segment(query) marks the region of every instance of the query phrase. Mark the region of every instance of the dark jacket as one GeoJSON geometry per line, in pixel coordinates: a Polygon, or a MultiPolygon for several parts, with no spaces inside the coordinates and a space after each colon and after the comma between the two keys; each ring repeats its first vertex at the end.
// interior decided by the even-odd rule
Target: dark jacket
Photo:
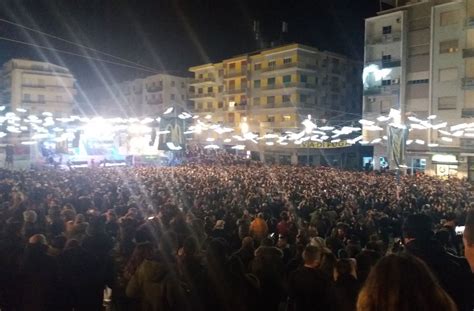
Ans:
{"type": "Polygon", "coordinates": [[[337,310],[337,302],[335,290],[333,282],[321,270],[305,267],[301,267],[290,274],[288,285],[289,297],[288,306],[288,310],[292,311],[319,310],[337,310]]]}
{"type": "Polygon", "coordinates": [[[455,256],[445,251],[441,245],[436,240],[429,240],[425,241],[417,239],[409,242],[406,246],[406,251],[411,254],[423,260],[427,264],[437,277],[441,285],[451,297],[457,305],[459,311],[467,310],[472,311],[471,302],[473,294],[470,290],[471,286],[471,281],[470,279],[471,273],[469,265],[465,258],[455,256]]]}
{"type": "Polygon", "coordinates": [[[351,311],[356,310],[356,304],[357,298],[360,288],[360,284],[358,280],[353,276],[349,274],[350,275],[340,275],[335,283],[335,287],[339,303],[339,310],[344,311],[351,311]]]}

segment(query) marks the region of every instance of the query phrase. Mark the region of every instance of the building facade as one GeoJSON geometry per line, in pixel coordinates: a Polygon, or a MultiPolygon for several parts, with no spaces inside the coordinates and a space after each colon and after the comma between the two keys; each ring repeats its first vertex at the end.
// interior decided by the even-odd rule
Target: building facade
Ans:
{"type": "Polygon", "coordinates": [[[188,95],[188,78],[184,77],[165,74],[158,74],[139,79],[131,80],[108,86],[92,89],[86,91],[87,100],[82,103],[81,108],[85,114],[92,115],[98,115],[106,117],[141,117],[152,116],[162,112],[168,107],[177,106],[187,109],[188,95]]]}
{"type": "Polygon", "coordinates": [[[1,76],[1,81],[2,105],[5,105],[7,109],[14,112],[18,108],[27,109],[30,114],[38,114],[44,112],[51,112],[58,116],[66,116],[71,115],[77,92],[75,86],[75,78],[67,68],[49,63],[20,59],[12,59],[3,65],[1,76]]]}
{"type": "MultiPolygon", "coordinates": [[[[191,91],[190,99],[194,102],[194,112],[231,128],[237,133],[242,132],[242,124],[245,124],[246,130],[262,136],[268,134],[279,134],[302,129],[301,122],[310,115],[318,125],[329,124],[345,124],[350,125],[352,120],[359,120],[361,111],[361,103],[360,98],[362,90],[360,84],[361,64],[341,55],[298,44],[290,44],[229,58],[217,63],[211,63],[189,68],[194,75],[194,79],[190,81],[191,91]]],[[[268,162],[287,163],[307,163],[315,165],[323,164],[341,166],[353,161],[349,166],[357,166],[357,147],[349,148],[312,148],[308,146],[272,146],[261,144],[247,144],[254,157],[268,162]]]]}
{"type": "MultiPolygon", "coordinates": [[[[459,132],[455,135],[448,135],[449,126],[473,122],[474,108],[474,1],[470,0],[459,1],[439,0],[396,0],[393,8],[382,11],[377,16],[366,19],[365,42],[365,70],[373,67],[377,74],[368,76],[364,82],[363,113],[365,119],[373,120],[379,116],[388,114],[391,108],[402,111],[402,122],[406,122],[408,116],[425,119],[429,116],[436,116],[432,123],[447,122],[448,127],[443,129],[412,130],[407,141],[407,165],[410,171],[422,170],[429,174],[464,176],[474,181],[474,135],[467,131],[459,132]]],[[[383,144],[376,144],[374,148],[374,168],[378,167],[387,160],[387,147],[383,144]]],[[[365,141],[371,142],[381,134],[364,130],[365,141]]]]}

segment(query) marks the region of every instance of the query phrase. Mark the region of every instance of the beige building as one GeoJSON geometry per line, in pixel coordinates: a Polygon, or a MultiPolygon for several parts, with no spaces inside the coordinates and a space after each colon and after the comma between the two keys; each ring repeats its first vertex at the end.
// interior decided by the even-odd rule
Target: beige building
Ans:
{"type": "Polygon", "coordinates": [[[117,84],[93,89],[86,91],[87,101],[81,105],[84,113],[109,117],[121,116],[122,117],[141,117],[152,116],[162,112],[168,107],[172,106],[174,107],[178,106],[187,109],[188,95],[188,78],[165,74],[156,74],[145,78],[122,82],[117,84]]]}
{"type": "MultiPolygon", "coordinates": [[[[320,50],[300,44],[289,44],[229,58],[217,63],[211,63],[192,67],[188,69],[194,74],[194,79],[190,81],[191,91],[190,99],[194,102],[194,111],[201,115],[210,115],[211,120],[235,129],[235,133],[240,133],[243,122],[248,125],[248,130],[261,136],[268,134],[281,134],[303,128],[301,123],[309,114],[319,124],[339,124],[359,118],[361,108],[359,96],[362,90],[360,86],[361,64],[342,55],[320,50]]],[[[325,153],[320,150],[282,146],[269,146],[261,143],[248,146],[260,159],[271,162],[324,164],[337,162],[341,165],[347,162],[341,152],[329,152],[325,153]]]]}
{"type": "MultiPolygon", "coordinates": [[[[441,0],[396,0],[394,8],[379,12],[377,16],[366,19],[365,42],[365,68],[375,68],[379,73],[368,77],[364,83],[363,118],[372,120],[389,112],[390,108],[401,109],[403,121],[409,116],[424,119],[431,115],[437,115],[432,124],[448,121],[448,127],[441,130],[450,131],[450,125],[473,122],[474,110],[474,0],[457,1],[441,0]]],[[[474,140],[468,131],[458,132],[456,136],[443,134],[437,128],[427,130],[412,130],[409,134],[407,150],[407,164],[411,170],[424,170],[430,174],[447,175],[447,174],[474,179],[474,140]]],[[[374,167],[378,167],[387,154],[386,146],[377,143],[374,147],[374,167]]],[[[371,141],[381,134],[364,130],[365,141],[371,141]]]]}
{"type": "Polygon", "coordinates": [[[2,105],[6,106],[8,110],[14,111],[18,108],[27,109],[30,114],[38,114],[42,112],[51,112],[58,116],[67,116],[71,114],[76,94],[75,81],[74,77],[67,68],[49,63],[20,59],[12,59],[3,65],[1,79],[2,105]]]}

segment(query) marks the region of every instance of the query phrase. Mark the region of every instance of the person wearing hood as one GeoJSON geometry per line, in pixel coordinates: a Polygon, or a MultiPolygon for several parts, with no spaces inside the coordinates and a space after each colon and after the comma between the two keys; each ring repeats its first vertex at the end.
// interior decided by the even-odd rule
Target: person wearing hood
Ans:
{"type": "Polygon", "coordinates": [[[182,298],[183,296],[175,270],[175,262],[171,255],[173,251],[171,243],[164,238],[160,242],[160,249],[156,255],[148,259],[144,259],[129,281],[126,288],[126,295],[130,298],[140,299],[140,311],[182,310],[185,302],[182,298]]]}
{"type": "Polygon", "coordinates": [[[424,261],[433,272],[439,280],[441,285],[452,298],[460,311],[467,310],[473,311],[470,307],[470,302],[472,294],[470,290],[470,270],[469,265],[465,258],[456,256],[449,253],[433,238],[432,221],[429,216],[422,214],[415,214],[407,217],[402,227],[403,235],[403,240],[406,252],[419,258],[424,261]]]}

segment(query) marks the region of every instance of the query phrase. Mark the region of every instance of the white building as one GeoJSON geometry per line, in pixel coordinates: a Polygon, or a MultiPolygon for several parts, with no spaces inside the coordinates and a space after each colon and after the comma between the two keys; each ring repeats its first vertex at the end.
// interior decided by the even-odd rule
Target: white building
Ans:
{"type": "Polygon", "coordinates": [[[114,85],[92,89],[86,91],[87,99],[87,103],[83,103],[81,107],[86,114],[95,114],[107,117],[113,117],[117,116],[126,117],[138,117],[151,116],[163,112],[166,108],[171,106],[175,107],[178,106],[187,109],[188,93],[188,78],[165,74],[156,74],[145,78],[122,82],[114,85]]]}
{"type": "Polygon", "coordinates": [[[49,63],[20,59],[12,59],[3,65],[0,85],[2,96],[1,104],[6,106],[8,110],[14,111],[18,108],[23,108],[28,110],[32,114],[36,114],[47,111],[59,116],[62,115],[66,116],[71,114],[76,93],[74,77],[67,68],[49,63]]]}
{"type": "MultiPolygon", "coordinates": [[[[465,131],[452,135],[447,135],[452,125],[473,122],[474,112],[474,0],[457,1],[449,0],[396,0],[393,8],[379,12],[377,16],[366,19],[365,42],[365,64],[366,72],[373,72],[365,77],[364,88],[363,115],[365,119],[374,120],[379,116],[388,114],[391,108],[401,110],[402,114],[401,118],[404,123],[409,115],[423,120],[432,115],[437,115],[431,124],[448,123],[444,133],[437,129],[413,130],[409,133],[407,149],[407,164],[411,170],[424,170],[427,174],[452,175],[474,179],[474,147],[473,132],[465,131]]],[[[383,144],[375,144],[374,149],[374,167],[379,167],[387,158],[387,147],[383,144]]],[[[364,129],[364,140],[371,142],[385,133],[369,131],[364,129]]]]}

